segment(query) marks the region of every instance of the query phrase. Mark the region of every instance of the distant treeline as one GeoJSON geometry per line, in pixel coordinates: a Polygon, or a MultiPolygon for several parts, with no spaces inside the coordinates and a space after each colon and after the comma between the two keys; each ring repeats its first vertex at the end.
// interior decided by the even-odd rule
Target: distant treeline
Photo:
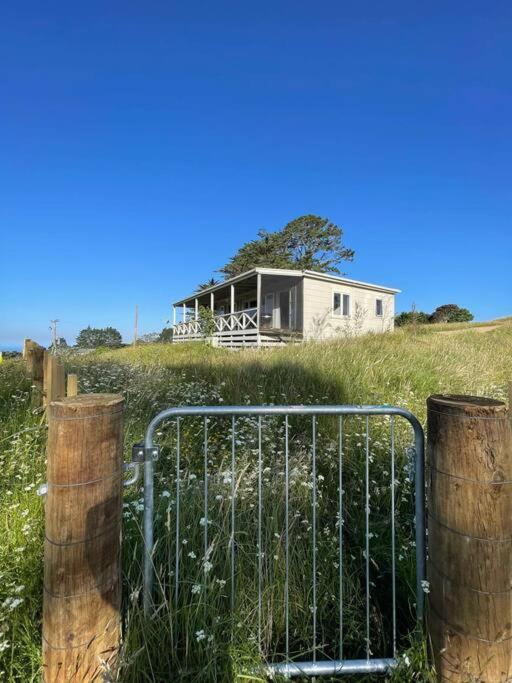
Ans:
{"type": "Polygon", "coordinates": [[[433,313],[429,313],[414,310],[401,313],[395,317],[395,325],[402,326],[410,324],[449,323],[458,322],[469,322],[473,320],[474,316],[467,308],[462,308],[455,304],[447,304],[437,307],[433,313]]]}

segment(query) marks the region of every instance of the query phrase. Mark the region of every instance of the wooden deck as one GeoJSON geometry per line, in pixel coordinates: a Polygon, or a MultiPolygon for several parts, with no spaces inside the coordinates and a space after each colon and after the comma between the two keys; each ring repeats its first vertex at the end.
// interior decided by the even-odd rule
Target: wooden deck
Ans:
{"type": "Polygon", "coordinates": [[[181,343],[208,339],[215,345],[232,348],[253,347],[262,347],[279,346],[302,340],[302,334],[289,329],[257,328],[257,309],[250,309],[243,311],[215,316],[213,320],[216,328],[212,336],[205,335],[204,329],[205,323],[201,320],[190,320],[176,324],[173,328],[173,343],[181,343]]]}

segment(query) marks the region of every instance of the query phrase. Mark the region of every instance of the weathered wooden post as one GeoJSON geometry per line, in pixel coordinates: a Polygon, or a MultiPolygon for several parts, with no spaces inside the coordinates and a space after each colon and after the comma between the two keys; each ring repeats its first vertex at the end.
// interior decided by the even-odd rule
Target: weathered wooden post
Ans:
{"type": "Polygon", "coordinates": [[[47,405],[52,401],[56,400],[66,395],[65,372],[63,365],[58,360],[54,354],[44,351],[44,396],[43,405],[47,405]]]}
{"type": "Polygon", "coordinates": [[[78,392],[78,378],[76,374],[67,374],[67,381],[66,394],[68,397],[77,396],[78,392]]]}
{"type": "Polygon", "coordinates": [[[468,396],[437,395],[428,398],[428,529],[429,547],[428,576],[430,584],[429,609],[429,627],[437,673],[439,681],[500,683],[511,680],[512,667],[512,431],[505,404],[497,400],[468,396]]]}
{"type": "Polygon", "coordinates": [[[89,681],[100,679],[107,668],[115,669],[120,639],[120,547],[122,492],[123,398],[113,394],[91,394],[59,399],[48,405],[47,492],[45,522],[43,627],[43,677],[46,682],[89,681]]]}
{"type": "Polygon", "coordinates": [[[36,407],[42,406],[43,398],[44,368],[44,348],[35,342],[29,339],[24,339],[23,356],[26,362],[27,372],[31,380],[31,406],[36,407]]]}

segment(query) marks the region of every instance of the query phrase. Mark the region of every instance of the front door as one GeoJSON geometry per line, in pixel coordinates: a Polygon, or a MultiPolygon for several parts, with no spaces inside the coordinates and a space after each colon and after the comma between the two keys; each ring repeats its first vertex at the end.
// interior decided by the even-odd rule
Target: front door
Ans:
{"type": "Polygon", "coordinates": [[[260,325],[262,329],[269,329],[274,327],[274,293],[267,293],[264,298],[264,303],[263,310],[261,318],[260,325]]]}

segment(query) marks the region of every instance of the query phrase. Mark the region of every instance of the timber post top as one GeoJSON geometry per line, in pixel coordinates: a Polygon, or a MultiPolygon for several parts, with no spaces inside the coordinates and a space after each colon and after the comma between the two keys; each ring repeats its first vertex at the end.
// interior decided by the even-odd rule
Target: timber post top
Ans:
{"type": "Polygon", "coordinates": [[[476,418],[486,418],[502,419],[507,416],[507,405],[502,401],[491,398],[468,395],[444,394],[431,395],[427,400],[427,404],[430,411],[446,414],[457,415],[476,418]]]}
{"type": "Polygon", "coordinates": [[[119,394],[105,394],[82,394],[59,399],[52,401],[49,405],[49,411],[51,416],[55,418],[66,418],[95,416],[104,413],[111,414],[122,412],[124,407],[124,397],[119,394]]]}

